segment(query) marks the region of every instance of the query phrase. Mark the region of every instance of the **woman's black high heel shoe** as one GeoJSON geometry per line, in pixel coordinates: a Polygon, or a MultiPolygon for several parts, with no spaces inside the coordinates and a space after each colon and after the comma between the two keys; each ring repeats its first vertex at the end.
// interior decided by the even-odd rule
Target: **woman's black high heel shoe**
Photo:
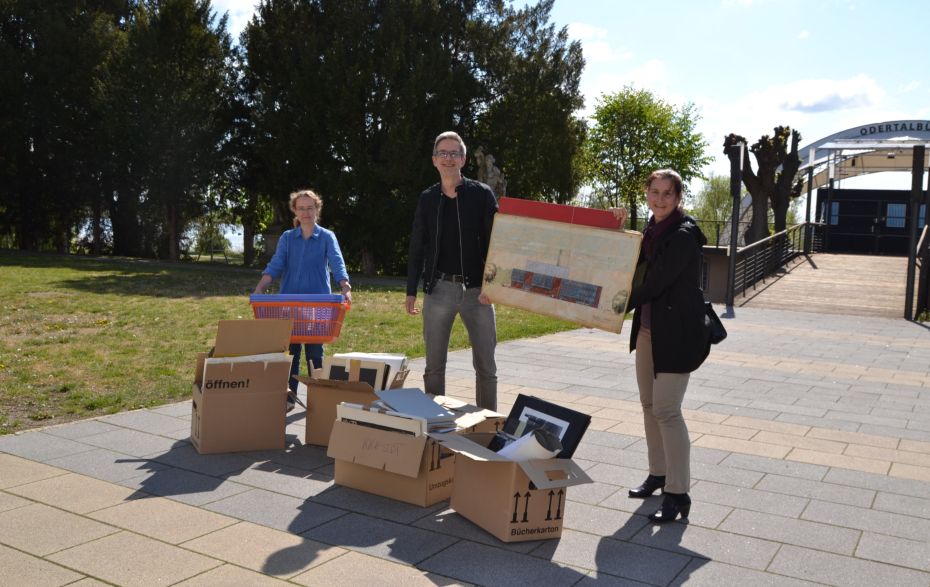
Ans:
{"type": "Polygon", "coordinates": [[[648,516],[651,521],[658,523],[673,522],[680,513],[682,519],[687,519],[690,511],[691,504],[691,500],[687,493],[681,494],[665,493],[661,508],[653,514],[648,516]]]}
{"type": "Polygon", "coordinates": [[[651,496],[657,489],[661,489],[665,487],[666,480],[666,476],[655,476],[650,474],[640,486],[629,490],[628,495],[632,498],[645,498],[651,496]]]}

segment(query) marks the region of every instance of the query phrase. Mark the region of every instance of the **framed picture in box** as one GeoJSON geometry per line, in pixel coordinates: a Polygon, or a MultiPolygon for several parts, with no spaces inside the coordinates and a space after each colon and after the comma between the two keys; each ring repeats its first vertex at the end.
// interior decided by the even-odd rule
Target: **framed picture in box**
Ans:
{"type": "Polygon", "coordinates": [[[556,458],[571,458],[590,423],[591,417],[586,414],[560,406],[536,397],[519,394],[504,426],[503,432],[513,438],[518,438],[536,429],[542,429],[552,433],[560,439],[563,448],[556,458]]]}
{"type": "MultiPolygon", "coordinates": [[[[360,361],[359,381],[367,383],[376,391],[384,389],[386,382],[386,372],[388,367],[384,362],[378,361],[360,361]]],[[[330,357],[325,357],[323,367],[323,378],[332,380],[349,381],[349,364],[350,360],[341,360],[330,357]]]]}

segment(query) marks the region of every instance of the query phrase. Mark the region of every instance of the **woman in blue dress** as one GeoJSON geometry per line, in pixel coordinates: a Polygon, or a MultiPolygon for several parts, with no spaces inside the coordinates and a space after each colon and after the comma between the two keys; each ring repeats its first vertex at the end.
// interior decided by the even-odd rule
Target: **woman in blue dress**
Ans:
{"type": "MultiPolygon", "coordinates": [[[[262,294],[274,279],[281,278],[280,294],[331,294],[330,270],[340,286],[346,301],[351,302],[351,287],[343,256],[334,232],[317,224],[323,205],[321,197],[312,190],[299,190],[290,194],[289,207],[295,216],[293,229],[285,231],[278,241],[275,254],[264,270],[261,278],[254,290],[254,294],[262,294]]],[[[322,368],[323,344],[290,344],[290,352],[293,357],[289,382],[288,411],[294,408],[298,383],[295,377],[299,372],[301,351],[303,345],[309,370],[322,368]]]]}

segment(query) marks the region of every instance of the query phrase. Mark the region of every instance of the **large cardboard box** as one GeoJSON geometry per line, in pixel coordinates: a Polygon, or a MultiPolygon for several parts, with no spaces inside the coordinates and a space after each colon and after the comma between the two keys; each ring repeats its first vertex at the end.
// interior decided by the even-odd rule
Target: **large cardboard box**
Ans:
{"type": "MultiPolygon", "coordinates": [[[[336,415],[336,407],[341,403],[368,404],[378,399],[372,386],[365,382],[359,381],[360,361],[351,361],[348,380],[332,380],[322,378],[322,370],[314,370],[312,378],[300,375],[295,378],[307,386],[307,405],[305,435],[305,443],[320,446],[328,446],[336,415]]],[[[401,387],[406,378],[408,371],[404,370],[396,374],[390,385],[391,388],[401,387]]]]}
{"type": "MultiPolygon", "coordinates": [[[[427,425],[425,421],[368,407],[340,406],[339,413],[341,417],[334,422],[327,455],[335,459],[335,484],[344,486],[424,507],[449,499],[453,488],[454,456],[426,434],[427,425]]],[[[503,424],[503,415],[464,404],[469,408],[460,412],[455,429],[493,428],[503,424]]]]}
{"type": "Polygon", "coordinates": [[[431,435],[442,447],[456,454],[453,486],[450,507],[503,542],[513,542],[557,538],[561,535],[567,503],[566,497],[569,486],[593,482],[580,467],[570,459],[547,459],[516,462],[509,460],[486,448],[494,435],[489,433],[431,435]]]}
{"type": "Polygon", "coordinates": [[[200,453],[220,453],[285,448],[285,409],[291,358],[287,353],[291,328],[290,320],[258,320],[231,320],[219,322],[215,345],[210,353],[198,353],[192,390],[191,442],[200,453]]]}

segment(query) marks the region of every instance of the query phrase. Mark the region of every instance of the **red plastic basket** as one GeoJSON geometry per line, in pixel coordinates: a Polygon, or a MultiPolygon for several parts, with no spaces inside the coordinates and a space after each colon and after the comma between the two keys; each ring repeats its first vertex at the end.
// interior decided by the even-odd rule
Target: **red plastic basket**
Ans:
{"type": "Polygon", "coordinates": [[[351,305],[339,295],[253,294],[250,299],[255,318],[293,319],[293,326],[290,343],[328,343],[334,341],[339,337],[345,314],[351,305]]]}

